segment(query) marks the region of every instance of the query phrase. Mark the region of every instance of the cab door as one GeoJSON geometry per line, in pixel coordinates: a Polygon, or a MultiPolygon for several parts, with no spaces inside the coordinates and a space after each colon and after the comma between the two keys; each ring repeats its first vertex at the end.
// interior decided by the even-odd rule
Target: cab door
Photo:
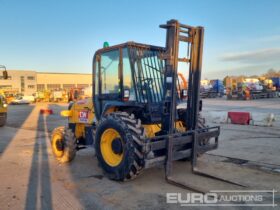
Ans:
{"type": "Polygon", "coordinates": [[[99,117],[102,113],[107,104],[121,100],[121,82],[120,73],[121,69],[120,52],[120,48],[104,52],[98,55],[99,58],[95,65],[96,69],[95,88],[95,99],[96,103],[95,104],[97,109],[100,109],[96,112],[98,112],[99,117]]]}

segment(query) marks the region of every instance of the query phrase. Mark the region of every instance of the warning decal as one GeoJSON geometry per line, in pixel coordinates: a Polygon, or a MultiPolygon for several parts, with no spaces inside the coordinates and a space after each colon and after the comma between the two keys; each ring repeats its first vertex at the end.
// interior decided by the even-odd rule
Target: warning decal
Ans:
{"type": "Polygon", "coordinates": [[[88,121],[88,111],[83,111],[79,112],[79,120],[80,122],[84,122],[87,123],[88,121]]]}

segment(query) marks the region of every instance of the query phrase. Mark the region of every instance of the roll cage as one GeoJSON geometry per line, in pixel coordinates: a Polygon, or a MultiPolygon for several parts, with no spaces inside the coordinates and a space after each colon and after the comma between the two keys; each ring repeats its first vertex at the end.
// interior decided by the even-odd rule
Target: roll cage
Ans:
{"type": "MultiPolygon", "coordinates": [[[[161,118],[160,114],[162,106],[164,93],[164,85],[165,63],[164,56],[166,52],[165,48],[156,46],[143,44],[132,42],[127,42],[122,44],[104,48],[97,51],[94,56],[93,63],[93,92],[94,96],[93,98],[96,110],[97,118],[101,116],[105,108],[107,109],[112,106],[125,107],[123,106],[138,107],[141,103],[141,113],[139,117],[147,123],[153,123],[160,122],[161,118]],[[111,90],[111,92],[103,90],[107,88],[105,74],[105,68],[102,64],[102,55],[108,53],[117,51],[119,55],[117,59],[119,65],[115,65],[118,78],[118,86],[117,91],[111,90]],[[129,63],[129,68],[124,73],[124,62],[125,56],[129,63]],[[129,87],[124,84],[127,76],[131,78],[131,86],[129,87]],[[125,91],[129,91],[130,96],[128,99],[124,96],[125,91]],[[144,106],[145,113],[143,113],[143,108],[144,106]]],[[[178,82],[178,92],[182,91],[181,90],[178,82]]],[[[137,108],[133,111],[137,114],[137,108]]],[[[107,66],[113,65],[110,62],[107,66]]],[[[180,98],[180,94],[178,94],[178,99],[180,98]]],[[[111,56],[112,60],[115,56],[111,56]]]]}

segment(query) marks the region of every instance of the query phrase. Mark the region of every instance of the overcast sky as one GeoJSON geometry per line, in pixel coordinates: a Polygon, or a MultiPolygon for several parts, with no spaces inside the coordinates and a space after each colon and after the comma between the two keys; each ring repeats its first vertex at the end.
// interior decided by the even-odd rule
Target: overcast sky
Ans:
{"type": "Polygon", "coordinates": [[[133,41],[165,46],[165,31],[157,26],[171,19],[177,19],[184,23],[191,25],[200,25],[205,27],[205,35],[203,65],[203,78],[221,78],[227,75],[243,74],[247,75],[260,74],[271,68],[280,69],[280,1],[276,0],[219,0],[195,0],[191,1],[185,0],[149,0],[140,0],[136,1],[130,0],[79,1],[63,0],[37,0],[32,1],[0,0],[1,11],[0,16],[0,64],[6,65],[8,69],[16,69],[55,72],[76,72],[91,73],[92,56],[97,49],[102,47],[104,41],[108,41],[112,45],[128,41],[133,41]]]}

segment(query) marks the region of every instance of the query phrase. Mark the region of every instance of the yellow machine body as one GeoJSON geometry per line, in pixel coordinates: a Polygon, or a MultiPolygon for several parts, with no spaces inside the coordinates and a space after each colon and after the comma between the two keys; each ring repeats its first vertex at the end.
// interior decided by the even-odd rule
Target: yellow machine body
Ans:
{"type": "Polygon", "coordinates": [[[85,128],[92,125],[94,122],[95,117],[93,104],[92,99],[93,98],[88,98],[86,99],[80,100],[72,103],[69,110],[65,110],[61,111],[61,116],[66,117],[68,117],[68,121],[69,125],[75,125],[75,137],[78,138],[82,138],[80,137],[86,138],[86,135],[85,128]]]}
{"type": "MultiPolygon", "coordinates": [[[[92,98],[88,98],[86,99],[80,100],[72,103],[69,110],[64,110],[60,112],[61,116],[66,117],[68,117],[68,123],[74,125],[75,125],[75,137],[78,138],[82,138],[80,137],[86,138],[86,127],[93,125],[95,121],[95,116],[93,102],[92,98]]],[[[159,124],[144,124],[143,126],[145,130],[146,137],[150,138],[155,136],[155,134],[161,130],[161,125],[159,124]]],[[[181,121],[177,121],[175,125],[176,129],[181,132],[183,132],[187,131],[186,127],[184,125],[181,121]]],[[[116,108],[112,107],[105,112],[107,113],[116,112],[117,110],[116,108]]]]}
{"type": "Polygon", "coordinates": [[[6,123],[7,117],[8,107],[5,97],[5,95],[0,93],[0,127],[4,126],[6,123]]]}
{"type": "Polygon", "coordinates": [[[7,105],[7,104],[3,95],[0,95],[0,113],[7,113],[8,110],[7,105]]]}

